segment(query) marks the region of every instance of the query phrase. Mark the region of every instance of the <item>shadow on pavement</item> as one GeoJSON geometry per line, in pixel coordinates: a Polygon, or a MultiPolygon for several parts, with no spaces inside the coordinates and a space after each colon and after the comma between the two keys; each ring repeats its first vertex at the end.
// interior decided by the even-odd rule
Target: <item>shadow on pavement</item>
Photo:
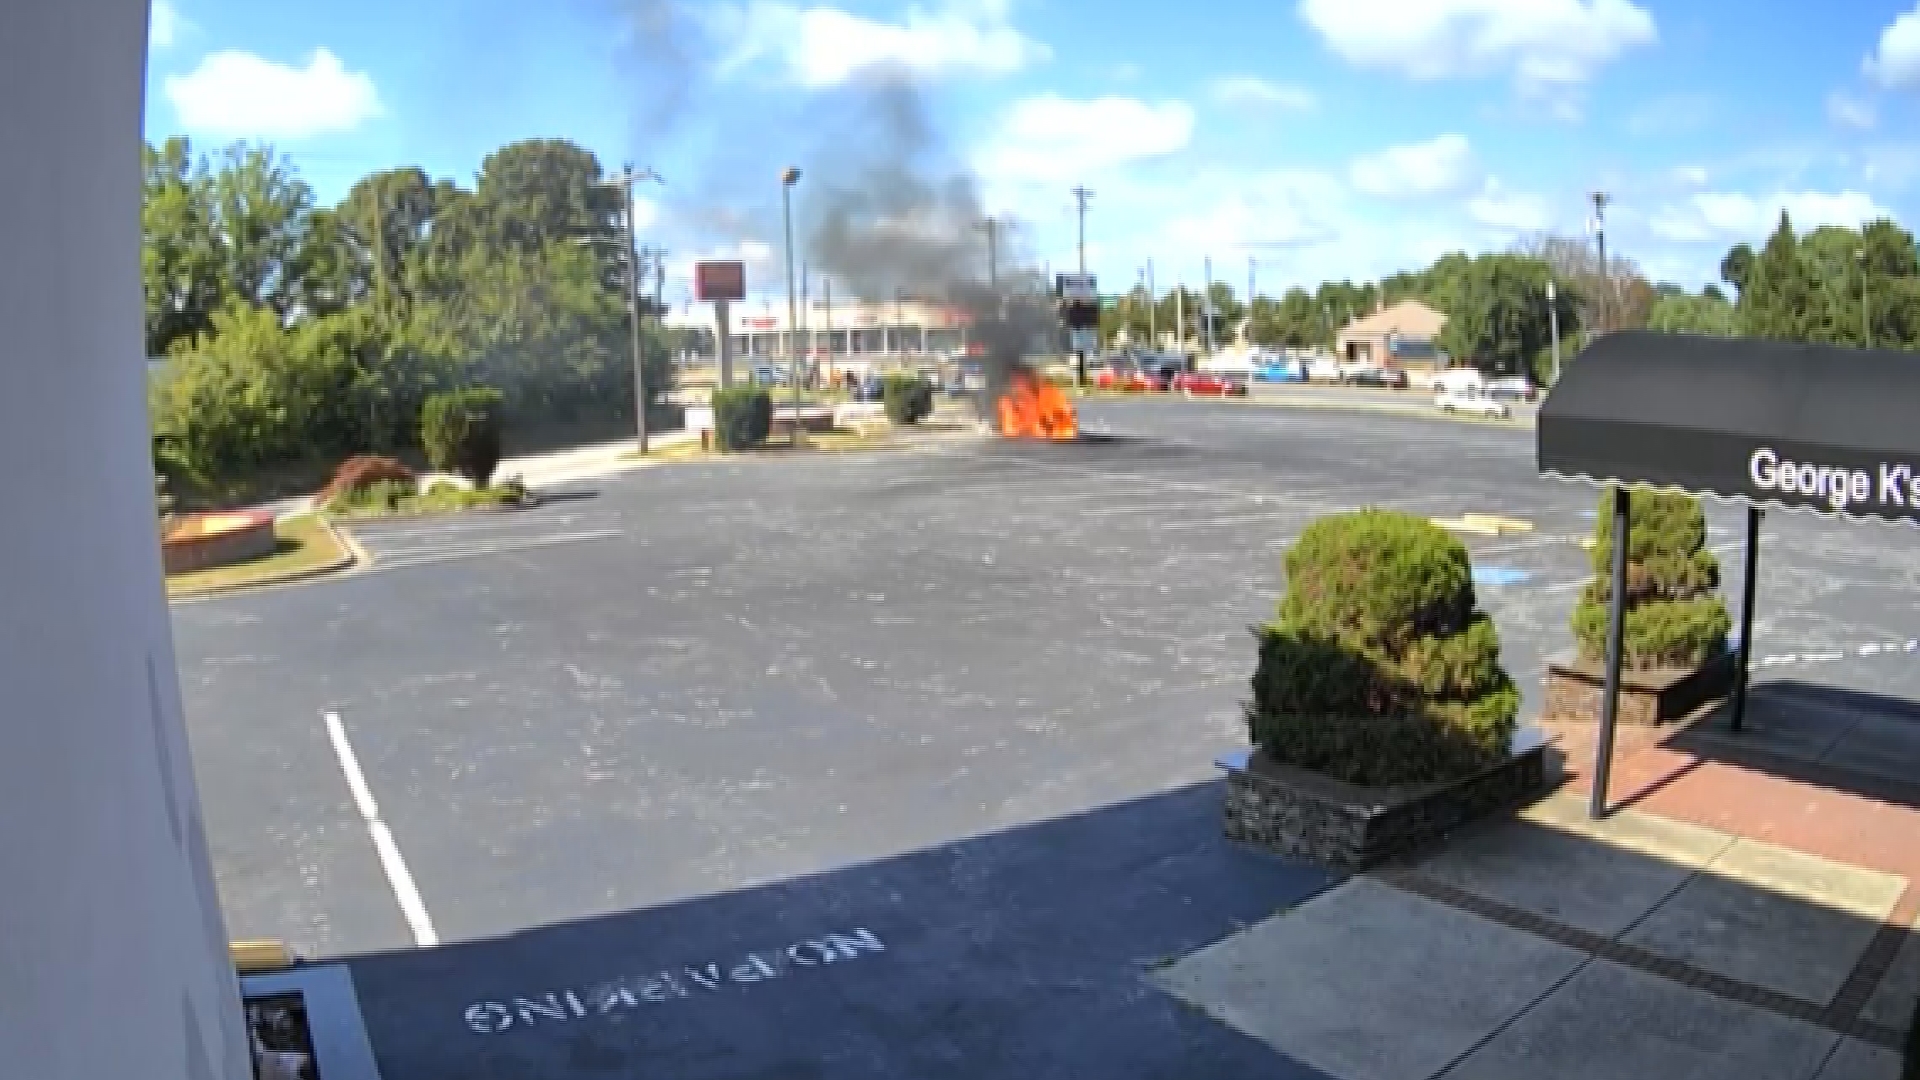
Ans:
{"type": "MultiPolygon", "coordinates": [[[[1920,809],[1920,703],[1887,695],[1784,679],[1753,685],[1741,732],[1730,729],[1730,706],[1722,706],[1697,723],[1661,741],[1661,746],[1694,758],[1694,765],[1713,762],[1910,808],[1920,809]]],[[[1622,806],[1641,802],[1683,778],[1676,773],[1624,794],[1622,806]]]]}
{"type": "MultiPolygon", "coordinates": [[[[407,1078],[669,1076],[680,1079],[760,1077],[987,1078],[1318,1077],[1182,1005],[1146,981],[1153,968],[1305,899],[1330,883],[1327,872],[1235,849],[1220,836],[1221,785],[1207,784],[856,866],[655,907],[531,928],[496,938],[349,959],[367,1026],[384,1075],[407,1078]]],[[[631,848],[605,853],[647,874],[646,837],[635,834],[631,848]]]]}

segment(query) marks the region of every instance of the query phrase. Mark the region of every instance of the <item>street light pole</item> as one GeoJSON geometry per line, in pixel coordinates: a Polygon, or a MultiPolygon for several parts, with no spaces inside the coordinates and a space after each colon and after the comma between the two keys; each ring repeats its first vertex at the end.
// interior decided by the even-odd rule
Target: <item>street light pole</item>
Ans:
{"type": "Polygon", "coordinates": [[[800,170],[796,167],[789,167],[781,174],[787,296],[789,312],[787,348],[792,388],[793,415],[790,419],[790,445],[797,448],[800,416],[801,392],[798,363],[793,354],[793,336],[798,320],[795,293],[793,247],[791,221],[791,190],[800,178],[800,170]]]}
{"type": "Polygon", "coordinates": [[[1611,279],[1606,250],[1604,210],[1611,197],[1603,191],[1594,191],[1590,197],[1594,207],[1594,227],[1597,241],[1600,279],[1598,330],[1602,333],[1606,332],[1610,311],[1611,279]]]}
{"type": "Polygon", "coordinates": [[[1560,365],[1560,336],[1558,330],[1556,292],[1554,280],[1550,276],[1546,283],[1546,298],[1549,309],[1551,342],[1551,364],[1549,386],[1556,384],[1560,365]]]}

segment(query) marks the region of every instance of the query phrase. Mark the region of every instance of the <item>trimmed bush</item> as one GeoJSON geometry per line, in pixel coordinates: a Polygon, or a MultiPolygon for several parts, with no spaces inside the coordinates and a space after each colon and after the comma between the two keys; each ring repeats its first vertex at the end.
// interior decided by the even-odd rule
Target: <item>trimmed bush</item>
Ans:
{"type": "Polygon", "coordinates": [[[337,466],[330,480],[316,497],[316,504],[325,507],[333,503],[342,496],[363,490],[375,484],[385,482],[401,484],[411,490],[416,481],[415,473],[403,463],[393,458],[370,455],[358,455],[347,459],[337,466]]]}
{"type": "Polygon", "coordinates": [[[766,389],[757,387],[733,387],[714,391],[711,402],[714,419],[714,438],[716,449],[722,452],[733,452],[759,446],[766,441],[770,433],[773,406],[771,394],[766,389]]]}
{"type": "Polygon", "coordinates": [[[435,469],[457,473],[477,486],[485,486],[498,466],[502,453],[504,397],[497,389],[475,387],[431,395],[425,400],[421,415],[421,440],[429,461],[435,469]]]}
{"type": "Polygon", "coordinates": [[[933,408],[932,387],[924,378],[905,374],[889,374],[882,380],[882,399],[886,416],[893,424],[903,426],[916,424],[932,414],[933,408]]]}
{"type": "MultiPolygon", "coordinates": [[[[1683,494],[1642,489],[1634,491],[1630,502],[1626,602],[1623,623],[1623,665],[1629,669],[1697,668],[1725,652],[1732,619],[1717,595],[1721,570],[1717,558],[1706,548],[1707,528],[1699,500],[1683,494]]],[[[1572,614],[1572,626],[1582,660],[1595,664],[1605,660],[1613,542],[1612,488],[1602,496],[1592,556],[1593,579],[1583,592],[1572,614]]]]}
{"type": "Polygon", "coordinates": [[[1277,622],[1258,630],[1259,656],[1246,715],[1253,741],[1274,760],[1368,787],[1444,782],[1473,774],[1508,757],[1520,694],[1499,662],[1499,639],[1490,618],[1477,610],[1467,551],[1457,539],[1423,519],[1391,511],[1365,510],[1321,519],[1308,528],[1285,556],[1287,587],[1277,622]]]}

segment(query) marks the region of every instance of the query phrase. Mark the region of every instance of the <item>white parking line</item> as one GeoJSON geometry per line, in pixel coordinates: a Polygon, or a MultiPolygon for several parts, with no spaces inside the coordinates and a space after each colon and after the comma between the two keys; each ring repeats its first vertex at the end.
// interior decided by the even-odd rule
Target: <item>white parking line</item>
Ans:
{"type": "Polygon", "coordinates": [[[356,806],[366,822],[378,856],[403,915],[410,927],[418,947],[431,947],[438,944],[437,933],[411,874],[389,829],[380,817],[378,806],[365,779],[338,713],[329,711],[324,714],[326,727],[356,806]]]}
{"type": "Polygon", "coordinates": [[[377,573],[417,567],[434,563],[506,554],[552,546],[613,538],[624,535],[621,530],[598,530],[581,533],[475,543],[462,546],[446,546],[390,551],[373,550],[374,560],[362,573],[377,573]]]}
{"type": "Polygon", "coordinates": [[[413,524],[395,524],[351,523],[347,527],[359,537],[372,540],[421,536],[456,535],[461,533],[521,529],[557,528],[572,525],[578,520],[578,515],[569,515],[531,519],[519,519],[505,518],[493,521],[469,521],[453,523],[413,524]]]}

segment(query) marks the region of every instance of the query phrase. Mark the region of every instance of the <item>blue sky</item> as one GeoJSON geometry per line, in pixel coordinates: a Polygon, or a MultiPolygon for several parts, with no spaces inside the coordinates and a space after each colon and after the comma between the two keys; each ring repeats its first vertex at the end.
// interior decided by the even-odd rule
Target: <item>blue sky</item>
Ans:
{"type": "MultiPolygon", "coordinates": [[[[1639,261],[1654,278],[1701,284],[1733,242],[1761,240],[1783,205],[1804,225],[1885,216],[1920,225],[1920,4],[1913,0],[1832,0],[1819,6],[1768,0],[1220,0],[1188,5],[1158,0],[755,0],[697,3],[672,0],[342,0],[293,19],[283,7],[230,0],[156,0],[148,78],[148,137],[187,134],[205,148],[240,139],[268,142],[288,155],[326,203],[371,169],[411,164],[470,184],[484,154],[516,138],[564,136],[592,149],[611,167],[632,159],[666,176],[642,222],[682,267],[697,256],[744,254],[756,283],[776,282],[778,168],[791,160],[829,172],[873,137],[848,96],[864,65],[884,61],[912,70],[932,135],[924,153],[976,179],[985,210],[1013,217],[1025,252],[1060,269],[1074,260],[1073,186],[1095,191],[1087,222],[1089,264],[1110,292],[1153,260],[1158,287],[1199,280],[1204,259],[1240,289],[1254,259],[1261,291],[1420,267],[1448,250],[1501,250],[1540,228],[1584,236],[1589,190],[1609,191],[1609,248],[1639,261]]],[[[804,179],[794,201],[804,237],[810,208],[804,179]]]]}

